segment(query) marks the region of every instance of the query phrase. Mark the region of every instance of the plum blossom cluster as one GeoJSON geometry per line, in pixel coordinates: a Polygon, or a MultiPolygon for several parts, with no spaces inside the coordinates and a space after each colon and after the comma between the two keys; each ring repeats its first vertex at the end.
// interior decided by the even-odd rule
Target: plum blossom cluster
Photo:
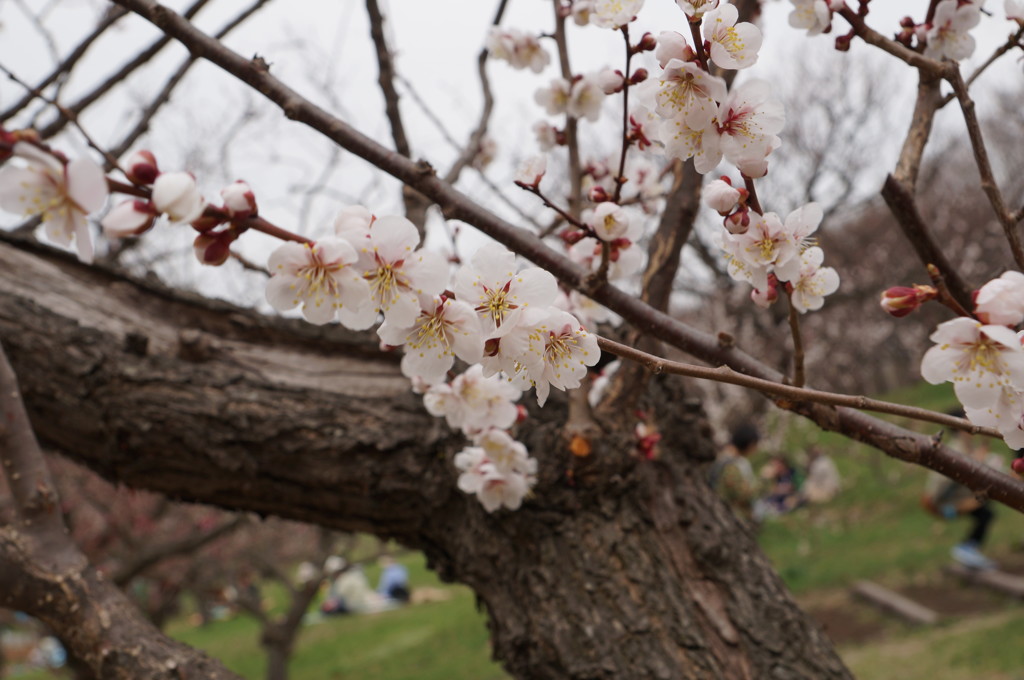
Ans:
{"type": "Polygon", "coordinates": [[[1015,330],[1024,320],[1024,273],[1009,271],[984,285],[975,296],[974,317],[962,316],[940,324],[930,338],[936,344],[925,353],[921,367],[923,377],[932,384],[951,382],[968,418],[977,425],[997,429],[1011,448],[1024,449],[1024,333],[1015,330]]]}
{"type": "Polygon", "coordinates": [[[535,73],[539,73],[550,63],[550,55],[544,50],[536,36],[524,33],[515,29],[505,29],[496,26],[491,29],[487,39],[486,47],[492,57],[508,62],[512,67],[520,70],[529,68],[535,73]]]}
{"type": "Polygon", "coordinates": [[[397,216],[376,217],[359,205],[342,210],[334,223],[335,235],[310,243],[284,243],[271,255],[267,299],[279,311],[300,307],[304,318],[319,325],[337,320],[351,329],[364,329],[383,319],[377,333],[385,345],[404,348],[401,371],[424,388],[427,408],[464,432],[474,443],[457,457],[461,490],[475,494],[489,512],[499,507],[517,508],[535,481],[536,461],[504,431],[514,423],[518,412],[514,404],[521,392],[534,386],[539,404],[543,406],[552,387],[563,390],[579,387],[587,369],[599,360],[597,341],[574,316],[554,306],[560,292],[552,274],[538,268],[519,269],[514,254],[495,243],[482,248],[456,272],[450,288],[448,263],[439,255],[419,248],[420,235],[412,222],[397,216]],[[457,358],[472,366],[449,384],[446,379],[457,358]]]}
{"type": "Polygon", "coordinates": [[[644,135],[657,143],[667,156],[684,160],[693,158],[696,171],[709,173],[724,159],[736,166],[748,177],[762,177],[767,173],[768,155],[781,144],[777,134],[785,124],[782,104],[773,96],[770,84],[758,79],[747,80],[730,91],[724,79],[711,74],[707,67],[707,59],[723,69],[740,70],[756,63],[762,40],[759,28],[747,22],[738,22],[738,10],[733,4],[723,3],[684,3],[683,10],[700,23],[703,42],[693,47],[681,33],[666,31],[658,35],[655,55],[662,71],[637,88],[639,104],[632,116],[642,127],[644,135]]]}
{"type": "Polygon", "coordinates": [[[716,236],[728,262],[728,272],[733,279],[750,283],[754,288],[750,297],[759,306],[768,307],[779,298],[778,285],[783,285],[794,308],[801,313],[820,309],[824,303],[824,297],[835,292],[839,285],[839,276],[833,268],[822,266],[824,254],[821,248],[815,245],[812,237],[823,217],[822,209],[815,203],[810,203],[790,213],[784,221],[774,212],[757,213],[747,203],[749,195],[746,190],[733,187],[727,176],[710,182],[705,192],[705,202],[723,216],[724,230],[716,236]]]}
{"type": "Polygon", "coordinates": [[[537,461],[529,456],[525,447],[506,432],[521,418],[521,411],[515,404],[522,391],[497,374],[485,376],[482,364],[475,364],[449,383],[442,383],[428,387],[423,398],[426,408],[433,415],[445,418],[451,428],[462,430],[473,444],[455,456],[455,465],[461,471],[457,486],[466,493],[474,494],[489,512],[503,506],[512,510],[517,509],[536,482],[537,461]]]}

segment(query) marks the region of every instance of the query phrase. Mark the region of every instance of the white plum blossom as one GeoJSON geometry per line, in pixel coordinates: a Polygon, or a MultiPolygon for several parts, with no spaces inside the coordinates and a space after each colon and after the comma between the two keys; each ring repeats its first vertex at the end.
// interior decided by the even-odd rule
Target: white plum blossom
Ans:
{"type": "Polygon", "coordinates": [[[369,305],[369,286],[353,265],[358,261],[358,255],[351,244],[340,238],[328,237],[312,244],[284,243],[271,254],[268,264],[272,276],[267,285],[266,298],[273,308],[279,311],[285,311],[303,305],[302,314],[309,322],[320,325],[330,322],[340,314],[342,322],[346,325],[354,318],[358,318],[360,310],[369,305]]]}
{"type": "Polygon", "coordinates": [[[729,183],[721,179],[717,179],[710,182],[704,187],[703,194],[705,203],[720,214],[726,215],[732,212],[736,207],[741,196],[741,192],[729,183]]]}
{"type": "Polygon", "coordinates": [[[340,235],[350,241],[359,254],[358,268],[369,286],[371,303],[362,309],[362,315],[345,324],[355,329],[367,328],[375,322],[379,311],[392,326],[405,327],[413,325],[421,310],[420,301],[422,297],[430,298],[444,290],[448,277],[448,267],[443,257],[433,252],[416,250],[421,236],[414,225],[402,216],[384,216],[373,221],[366,237],[357,229],[343,230],[340,235]]]}
{"type": "Polygon", "coordinates": [[[696,63],[673,58],[666,65],[660,77],[646,81],[652,84],[647,87],[657,89],[654,98],[657,112],[664,117],[669,118],[701,111],[707,120],[713,117],[717,109],[715,102],[723,101],[726,97],[728,89],[724,79],[708,74],[696,63]]]}
{"type": "Polygon", "coordinates": [[[102,207],[108,194],[106,178],[102,168],[88,158],[78,158],[66,164],[51,155],[26,142],[17,142],[13,149],[14,155],[25,161],[25,165],[8,164],[0,169],[0,208],[12,213],[28,216],[38,215],[41,219],[48,237],[59,245],[69,246],[74,239],[80,260],[92,262],[93,246],[86,216],[102,207]]]}
{"type": "Polygon", "coordinates": [[[981,21],[980,5],[972,3],[961,4],[956,0],[942,0],[936,7],[931,25],[926,34],[927,43],[924,54],[928,58],[959,60],[969,58],[975,49],[975,39],[967,32],[981,21]]]}
{"type": "Polygon", "coordinates": [[[986,283],[978,292],[975,299],[976,311],[977,316],[985,323],[1015,326],[1024,321],[1024,275],[1016,271],[1007,271],[998,278],[986,283]]]}
{"type": "Polygon", "coordinates": [[[603,28],[610,28],[615,29],[632,21],[642,7],[644,0],[594,0],[593,7],[590,17],[590,23],[603,28]]]}
{"type": "Polygon", "coordinates": [[[768,275],[774,266],[778,279],[787,280],[778,274],[779,268],[796,259],[797,266],[792,268],[793,276],[797,273],[799,265],[798,250],[790,232],[786,229],[777,214],[770,212],[761,215],[751,212],[751,222],[747,231],[741,234],[732,234],[719,232],[718,237],[729,261],[728,272],[733,279],[747,281],[757,289],[762,291],[768,289],[768,275]]]}
{"type": "Polygon", "coordinates": [[[594,0],[574,0],[571,8],[573,19],[576,25],[581,26],[585,26],[589,24],[594,10],[594,0]]]}
{"type": "Polygon", "coordinates": [[[830,27],[832,13],[828,3],[824,0],[791,0],[794,7],[788,18],[789,23],[792,27],[807,30],[810,36],[821,34],[830,27]]]}
{"type": "Polygon", "coordinates": [[[484,376],[483,365],[474,364],[448,384],[442,384],[431,386],[424,396],[424,405],[432,415],[445,418],[449,425],[470,435],[492,428],[505,429],[511,427],[516,421],[519,413],[515,403],[521,396],[521,390],[499,375],[484,376]]]}
{"type": "Polygon", "coordinates": [[[461,473],[458,482],[459,489],[468,494],[474,494],[488,512],[493,512],[503,506],[511,510],[517,509],[536,482],[537,461],[529,456],[525,447],[506,433],[499,431],[490,431],[478,439],[477,446],[468,447],[454,457],[455,466],[461,473]]]}
{"type": "Polygon", "coordinates": [[[714,116],[709,118],[705,110],[696,110],[686,114],[665,120],[658,128],[658,138],[661,142],[667,156],[684,160],[693,157],[695,170],[699,173],[705,174],[715,169],[722,160],[719,137],[714,116]]]}
{"type": "Polygon", "coordinates": [[[515,175],[515,181],[525,185],[534,187],[538,186],[546,172],[547,166],[546,156],[540,155],[528,157],[520,164],[515,175]]]}
{"type": "Polygon", "coordinates": [[[577,118],[585,118],[592,122],[599,119],[605,94],[596,74],[588,74],[579,78],[573,83],[565,111],[571,116],[577,118]]]}
{"type": "Polygon", "coordinates": [[[721,152],[726,159],[735,165],[748,177],[762,177],[767,170],[766,158],[780,142],[777,133],[781,131],[785,123],[784,109],[780,101],[773,96],[771,84],[765,80],[751,79],[733,89],[722,102],[717,115],[717,128],[721,152]]]}
{"type": "Polygon", "coordinates": [[[617,318],[615,314],[599,303],[574,290],[566,294],[560,293],[553,306],[567,312],[577,318],[583,326],[593,328],[599,323],[612,322],[617,318]]]}
{"type": "Polygon", "coordinates": [[[571,314],[554,308],[543,310],[535,309],[525,315],[520,324],[501,339],[502,370],[513,379],[514,384],[531,384],[535,386],[539,406],[544,406],[551,386],[561,390],[577,388],[587,373],[587,367],[596,364],[600,356],[596,337],[588,333],[571,314]]]}
{"type": "Polygon", "coordinates": [[[1024,388],[1024,350],[1016,333],[1003,325],[987,325],[970,318],[960,317],[940,324],[930,338],[936,344],[925,353],[921,366],[922,377],[931,384],[952,382],[958,399],[965,408],[983,410],[995,407],[1003,396],[1004,389],[1018,391],[1024,388]]]}
{"type": "Polygon", "coordinates": [[[785,222],[785,228],[790,234],[797,247],[802,249],[806,245],[813,245],[810,237],[818,228],[823,218],[823,210],[815,201],[796,209],[787,215],[785,222]]]}
{"type": "Polygon", "coordinates": [[[486,46],[491,56],[497,59],[507,61],[513,68],[520,69],[528,68],[535,73],[539,73],[550,63],[550,55],[544,50],[536,36],[524,33],[516,29],[506,29],[496,26],[491,29],[487,39],[486,46]]]}
{"type": "Polygon", "coordinates": [[[178,224],[189,223],[199,218],[203,213],[205,206],[205,202],[192,175],[186,172],[161,173],[154,183],[151,199],[158,212],[165,214],[172,223],[178,224]]]}
{"type": "Polygon", "coordinates": [[[550,272],[537,268],[530,268],[516,272],[515,254],[498,244],[492,243],[478,250],[469,263],[458,270],[455,277],[454,291],[457,298],[473,307],[481,319],[485,337],[500,337],[513,327],[522,313],[529,308],[542,308],[551,305],[558,292],[557,284],[550,272]]]}
{"type": "Polygon", "coordinates": [[[548,151],[555,147],[558,143],[558,129],[545,121],[539,121],[532,126],[539,146],[542,151],[548,151]]]}
{"type": "Polygon", "coordinates": [[[401,363],[401,370],[407,377],[420,379],[427,384],[434,384],[443,380],[453,364],[456,356],[470,364],[478,363],[482,358],[484,342],[479,319],[473,309],[466,303],[436,295],[424,305],[419,316],[411,326],[399,327],[385,321],[377,331],[380,338],[386,343],[394,346],[403,345],[405,354],[401,363]]]}
{"type": "Polygon", "coordinates": [[[716,9],[706,14],[703,23],[704,36],[710,43],[710,57],[715,64],[724,69],[744,69],[756,63],[762,42],[761,32],[756,26],[748,22],[736,23],[738,19],[738,10],[732,3],[723,3],[716,9]]]}
{"type": "Polygon", "coordinates": [[[572,86],[566,79],[560,78],[554,78],[550,83],[548,87],[541,88],[536,91],[534,95],[535,101],[544,108],[549,115],[557,115],[566,113],[569,103],[572,86]]]}
{"type": "Polygon", "coordinates": [[[1019,449],[1024,448],[1024,393],[1018,390],[1004,386],[995,402],[987,408],[975,408],[965,407],[965,413],[970,421],[979,426],[996,428],[1002,435],[1005,442],[1011,449],[1019,449]]]}
{"type": "Polygon", "coordinates": [[[611,241],[624,237],[629,229],[630,223],[629,214],[620,206],[610,201],[604,201],[595,207],[587,223],[602,241],[611,241]]]}
{"type": "Polygon", "coordinates": [[[800,264],[797,275],[790,280],[792,291],[790,297],[793,306],[798,312],[803,313],[820,309],[824,303],[824,297],[835,292],[839,286],[839,276],[833,268],[821,266],[825,255],[820,247],[812,247],[805,250],[801,255],[799,259],[800,264]]]}
{"type": "Polygon", "coordinates": [[[681,8],[688,17],[695,19],[699,19],[706,13],[716,8],[719,4],[719,0],[676,0],[676,4],[681,8]]]}

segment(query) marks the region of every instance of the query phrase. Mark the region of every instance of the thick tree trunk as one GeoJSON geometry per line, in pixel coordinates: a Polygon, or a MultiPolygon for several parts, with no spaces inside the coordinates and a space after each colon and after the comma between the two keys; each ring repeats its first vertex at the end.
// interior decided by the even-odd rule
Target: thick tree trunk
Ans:
{"type": "Polygon", "coordinates": [[[664,439],[659,458],[651,462],[635,455],[632,433],[609,427],[586,459],[570,455],[560,431],[566,413],[556,404],[533,414],[517,435],[540,461],[540,483],[520,511],[490,513],[456,489],[452,456],[464,443],[427,414],[397,369],[398,356],[376,354],[373,343],[341,332],[268,319],[225,305],[179,299],[47,253],[0,245],[0,333],[17,371],[40,438],[111,479],[190,500],[303,520],[346,531],[369,531],[423,550],[443,577],[471,585],[488,609],[496,654],[518,678],[842,678],[850,677],[820,630],[799,611],[745,527],[716,499],[702,480],[713,450],[696,411],[687,413],[673,381],[656,384],[644,407],[655,414],[664,439]]]}

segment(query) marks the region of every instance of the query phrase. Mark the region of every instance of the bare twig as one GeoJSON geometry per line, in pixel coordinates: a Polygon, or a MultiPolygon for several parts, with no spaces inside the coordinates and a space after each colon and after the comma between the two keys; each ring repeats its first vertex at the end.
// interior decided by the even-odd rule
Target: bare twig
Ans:
{"type": "MultiPolygon", "coordinates": [[[[114,87],[120,84],[132,73],[147,63],[170,42],[170,38],[165,35],[157,40],[101,83],[66,108],[73,112],[79,114],[102,97],[114,87]]],[[[69,121],[67,117],[61,114],[39,131],[42,138],[47,139],[59,133],[69,121]]],[[[181,15],[188,20],[197,13],[210,0],[197,0],[181,15]]]]}
{"type": "MultiPolygon", "coordinates": [[[[462,152],[445,175],[445,181],[451,184],[455,184],[463,170],[470,165],[479,152],[482,143],[486,135],[494,105],[494,99],[486,69],[489,52],[485,47],[479,54],[477,60],[477,67],[483,99],[483,105],[478,123],[469,138],[462,152]]],[[[497,9],[491,25],[496,26],[500,25],[506,8],[508,0],[501,0],[497,9]]]]}
{"type": "Polygon", "coordinates": [[[53,71],[41,81],[24,96],[12,104],[0,114],[0,123],[6,121],[18,113],[31,103],[35,98],[34,92],[42,91],[61,77],[67,75],[84,55],[95,40],[99,37],[118,20],[128,13],[125,9],[118,7],[111,7],[91,34],[85,37],[71,53],[55,67],[53,71]]]}
{"type": "Polygon", "coordinates": [[[802,337],[800,328],[799,313],[794,304],[791,295],[788,296],[789,308],[789,313],[788,318],[791,334],[793,341],[793,373],[792,384],[797,387],[802,387],[805,381],[804,364],[804,353],[802,337]]]}
{"type": "Polygon", "coordinates": [[[727,366],[712,368],[666,360],[599,336],[598,341],[600,348],[617,356],[644,364],[647,369],[654,373],[666,373],[737,385],[793,401],[805,401],[834,406],[843,406],[900,416],[920,421],[935,423],[976,434],[1002,439],[1000,433],[996,430],[975,425],[968,420],[920,408],[873,399],[863,396],[838,394],[770,381],[738,373],[727,366]]]}
{"type": "MultiPolygon", "coordinates": [[[[579,217],[582,201],[582,178],[578,134],[578,121],[573,117],[567,114],[565,131],[568,156],[568,171],[570,183],[569,206],[569,213],[575,217],[579,217]]],[[[562,0],[553,0],[553,4],[555,16],[555,29],[554,33],[562,78],[572,86],[574,78],[569,59],[568,44],[566,32],[566,22],[567,18],[563,10],[564,6],[562,0]]]]}
{"type": "Polygon", "coordinates": [[[996,181],[993,173],[975,108],[975,104],[971,97],[957,65],[953,64],[948,70],[945,78],[951,85],[960,104],[977,165],[981,178],[981,185],[1003,229],[1018,269],[1024,270],[1024,248],[1015,217],[1008,208],[996,181]]]}

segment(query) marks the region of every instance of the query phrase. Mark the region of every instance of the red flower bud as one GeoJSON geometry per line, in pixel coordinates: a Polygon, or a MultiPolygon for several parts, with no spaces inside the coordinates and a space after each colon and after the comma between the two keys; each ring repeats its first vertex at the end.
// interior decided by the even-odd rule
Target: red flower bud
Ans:
{"type": "Polygon", "coordinates": [[[599,203],[611,200],[605,189],[599,185],[595,185],[589,190],[588,196],[591,201],[595,203],[599,203]]]}
{"type": "Polygon", "coordinates": [[[635,48],[636,52],[653,51],[657,46],[657,41],[655,36],[651,33],[647,32],[640,39],[635,48]]]}
{"type": "Polygon", "coordinates": [[[898,286],[890,288],[882,293],[880,304],[885,311],[895,317],[903,317],[914,311],[923,303],[933,299],[939,294],[935,287],[924,285],[916,285],[912,287],[898,286]]]}
{"type": "Polygon", "coordinates": [[[208,232],[199,234],[194,242],[194,251],[199,262],[205,265],[218,266],[223,264],[228,258],[230,254],[230,245],[238,237],[231,229],[219,232],[208,232]]]}
{"type": "Polygon", "coordinates": [[[130,181],[136,184],[142,184],[149,185],[154,183],[158,175],[160,174],[155,156],[149,150],[139,150],[130,155],[125,164],[125,174],[130,181]]]}

